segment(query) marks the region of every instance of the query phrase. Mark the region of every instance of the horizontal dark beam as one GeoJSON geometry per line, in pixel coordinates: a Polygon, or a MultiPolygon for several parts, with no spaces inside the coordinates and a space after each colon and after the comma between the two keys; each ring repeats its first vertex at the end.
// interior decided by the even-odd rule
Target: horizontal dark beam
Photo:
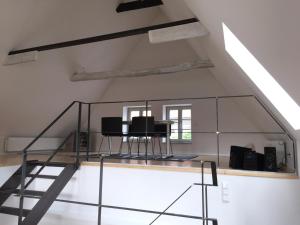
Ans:
{"type": "Polygon", "coordinates": [[[118,13],[123,12],[134,10],[135,10],[152,7],[156,6],[163,5],[163,2],[160,0],[135,0],[137,1],[133,1],[119,4],[116,10],[118,13]]]}
{"type": "Polygon", "coordinates": [[[155,25],[124,31],[108,34],[92,37],[85,38],[69,41],[52,44],[29,48],[26,49],[16,50],[9,52],[9,55],[19,54],[22,53],[34,51],[44,51],[63,48],[68,47],[81,45],[98,42],[115,39],[126,37],[143,34],[147,33],[151,30],[155,30],[170,27],[187,24],[196,22],[199,20],[196,18],[191,18],[189,19],[181,20],[173,22],[171,22],[155,25]]]}

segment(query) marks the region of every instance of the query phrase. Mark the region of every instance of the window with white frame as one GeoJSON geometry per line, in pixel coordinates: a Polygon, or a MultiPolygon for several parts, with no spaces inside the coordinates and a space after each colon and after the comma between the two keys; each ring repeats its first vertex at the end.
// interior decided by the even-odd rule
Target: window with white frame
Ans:
{"type": "MultiPolygon", "coordinates": [[[[132,121],[133,116],[134,117],[145,116],[150,116],[152,115],[151,106],[148,106],[148,113],[146,113],[146,106],[124,106],[123,109],[123,120],[126,121],[132,121]]],[[[128,133],[128,125],[124,124],[123,127],[123,133],[128,133]]],[[[128,140],[127,137],[124,137],[123,140],[125,142],[128,140]]]]}
{"type": "Polygon", "coordinates": [[[150,116],[152,115],[151,108],[152,107],[148,107],[148,113],[146,113],[146,106],[131,106],[127,107],[127,121],[131,121],[133,117],[146,116],[150,116]]]}
{"type": "Polygon", "coordinates": [[[167,120],[171,120],[174,122],[171,126],[171,140],[181,142],[191,142],[192,140],[192,106],[190,105],[168,105],[170,106],[165,106],[165,112],[166,118],[167,120]]]}

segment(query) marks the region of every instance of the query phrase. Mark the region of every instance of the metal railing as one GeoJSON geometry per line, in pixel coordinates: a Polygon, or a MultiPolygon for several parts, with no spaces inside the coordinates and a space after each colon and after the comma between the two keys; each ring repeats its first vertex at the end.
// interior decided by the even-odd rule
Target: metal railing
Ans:
{"type": "MultiPolygon", "coordinates": [[[[295,172],[297,167],[296,160],[296,142],[294,138],[288,130],[263,102],[258,97],[251,95],[242,95],[240,96],[228,96],[206,97],[193,98],[155,99],[120,101],[108,101],[85,103],[87,102],[74,101],[67,107],[28,145],[26,147],[22,152],[22,172],[20,194],[20,198],[19,207],[20,211],[18,224],[21,225],[22,221],[23,213],[24,195],[24,191],[28,186],[47,165],[59,151],[60,148],[53,152],[53,153],[38,172],[37,175],[32,177],[29,183],[25,184],[26,172],[26,166],[28,155],[28,150],[49,130],[59,121],[60,121],[65,114],[76,107],[78,107],[76,132],[75,130],[76,137],[75,152],[76,152],[75,163],[76,167],[80,167],[80,133],[82,130],[82,121],[87,122],[87,136],[88,136],[85,160],[89,160],[91,151],[91,134],[93,133],[91,130],[91,123],[92,107],[95,105],[120,104],[131,104],[143,102],[145,103],[147,113],[150,104],[156,102],[164,102],[204,100],[215,100],[216,116],[215,114],[216,122],[216,131],[192,132],[193,133],[206,133],[215,134],[217,138],[217,165],[220,165],[220,134],[233,134],[237,133],[248,134],[282,134],[287,136],[292,142],[294,165],[295,172]],[[220,130],[219,123],[219,101],[222,99],[235,99],[238,98],[254,98],[264,110],[281,129],[282,132],[229,132],[220,130]],[[82,119],[83,106],[87,107],[87,118],[82,119]]],[[[145,162],[147,165],[148,159],[148,150],[146,144],[146,155],[145,162]]],[[[60,147],[66,143],[70,139],[70,134],[65,140],[60,147]]]]}
{"type": "Polygon", "coordinates": [[[201,182],[192,184],[185,190],[170,204],[162,211],[147,210],[124,207],[107,206],[102,204],[103,196],[103,186],[104,180],[103,182],[104,172],[104,165],[105,161],[110,159],[114,159],[114,157],[109,156],[105,157],[100,157],[100,169],[99,190],[98,213],[98,225],[102,225],[102,208],[111,208],[123,210],[136,212],[140,212],[158,215],[153,219],[149,225],[153,224],[163,216],[169,216],[181,218],[186,218],[190,219],[201,220],[203,225],[208,225],[210,221],[214,225],[218,225],[217,219],[209,217],[208,200],[208,187],[214,187],[218,186],[217,172],[216,163],[212,161],[205,161],[197,160],[193,161],[200,164],[201,172],[201,182]],[[201,194],[202,198],[201,202],[202,210],[202,216],[198,216],[182,214],[174,213],[168,213],[167,211],[173,206],[185,195],[195,186],[201,186],[201,194]],[[212,183],[205,183],[204,172],[206,163],[210,165],[210,173],[212,177],[212,183]]]}

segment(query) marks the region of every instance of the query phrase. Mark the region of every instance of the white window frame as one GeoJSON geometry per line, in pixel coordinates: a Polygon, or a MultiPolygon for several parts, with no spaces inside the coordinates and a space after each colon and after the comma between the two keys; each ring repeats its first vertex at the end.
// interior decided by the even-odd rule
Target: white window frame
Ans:
{"type": "Polygon", "coordinates": [[[190,104],[182,104],[178,105],[164,105],[163,108],[163,119],[166,120],[171,120],[169,116],[170,109],[171,110],[178,110],[178,139],[171,139],[172,143],[192,143],[192,141],[193,137],[192,136],[190,140],[184,139],[183,140],[182,134],[183,136],[182,122],[183,124],[182,114],[182,110],[186,109],[190,109],[191,111],[191,133],[192,131],[192,105],[190,104]]]}
{"type": "MultiPolygon", "coordinates": [[[[132,111],[139,111],[139,116],[143,116],[143,111],[146,111],[147,109],[146,109],[147,107],[145,106],[127,106],[127,121],[131,121],[130,115],[132,111]]],[[[153,112],[151,110],[151,106],[148,106],[148,110],[149,111],[153,112]]],[[[150,116],[149,114],[148,116],[150,116]]]]}
{"type": "MultiPolygon", "coordinates": [[[[131,121],[130,114],[131,111],[139,111],[139,116],[143,116],[143,111],[147,111],[146,110],[147,107],[145,105],[142,105],[138,106],[124,106],[123,109],[123,120],[126,121],[131,121]]],[[[128,127],[127,125],[123,125],[123,132],[126,133],[128,132],[128,127]]],[[[148,112],[150,110],[152,115],[152,112],[151,107],[149,104],[148,108],[148,112]]],[[[126,142],[128,138],[127,137],[123,137],[123,142],[126,142]]],[[[151,115],[146,115],[149,116],[151,115]]]]}

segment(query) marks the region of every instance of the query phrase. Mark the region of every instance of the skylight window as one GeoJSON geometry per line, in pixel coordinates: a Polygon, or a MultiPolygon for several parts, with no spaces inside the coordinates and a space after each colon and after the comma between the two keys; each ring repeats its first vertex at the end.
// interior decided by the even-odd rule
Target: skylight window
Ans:
{"type": "Polygon", "coordinates": [[[236,62],[242,69],[246,74],[264,94],[276,108],[291,125],[295,130],[300,130],[300,107],[291,97],[280,85],[273,77],[260,63],[251,53],[239,40],[230,30],[223,22],[223,29],[225,45],[225,48],[228,53],[236,62]]]}

